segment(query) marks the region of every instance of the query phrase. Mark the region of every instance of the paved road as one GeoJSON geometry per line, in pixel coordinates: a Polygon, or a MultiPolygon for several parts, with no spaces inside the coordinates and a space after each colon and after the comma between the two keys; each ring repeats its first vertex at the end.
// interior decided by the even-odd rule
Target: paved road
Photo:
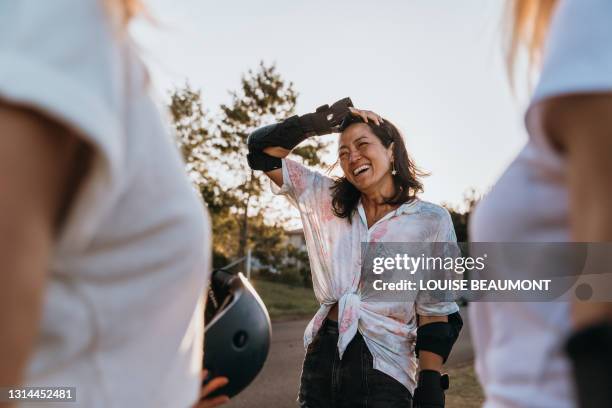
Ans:
{"type": "MultiPolygon", "coordinates": [[[[296,399],[304,352],[302,337],[304,330],[309,320],[296,320],[298,321],[279,322],[273,324],[273,335],[270,353],[262,372],[248,388],[223,407],[229,408],[293,408],[297,407],[296,399]]],[[[461,310],[465,325],[447,364],[451,366],[471,361],[473,357],[466,310],[461,310]]]]}

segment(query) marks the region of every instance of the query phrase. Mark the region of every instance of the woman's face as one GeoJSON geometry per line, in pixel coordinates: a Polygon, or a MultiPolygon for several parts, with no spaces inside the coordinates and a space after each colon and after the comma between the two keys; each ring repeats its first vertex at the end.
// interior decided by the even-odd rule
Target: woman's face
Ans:
{"type": "Polygon", "coordinates": [[[366,192],[381,188],[387,183],[392,181],[390,170],[393,158],[392,145],[387,148],[384,147],[379,138],[375,135],[367,124],[363,123],[357,123],[350,126],[341,133],[339,140],[338,158],[342,169],[347,180],[362,192],[366,192]]]}

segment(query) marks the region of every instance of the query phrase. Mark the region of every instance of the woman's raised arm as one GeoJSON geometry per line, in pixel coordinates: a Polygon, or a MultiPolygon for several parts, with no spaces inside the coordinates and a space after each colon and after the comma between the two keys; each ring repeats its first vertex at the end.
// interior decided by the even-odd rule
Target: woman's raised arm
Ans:
{"type": "Polygon", "coordinates": [[[350,113],[349,109],[353,106],[350,98],[344,98],[330,106],[326,105],[319,107],[315,112],[299,116],[295,115],[279,123],[262,127],[256,130],[249,135],[247,142],[249,150],[247,157],[249,165],[253,170],[263,170],[279,187],[283,184],[281,159],[288,155],[290,151],[307,138],[316,135],[330,134],[339,128],[344,118],[350,113]]]}

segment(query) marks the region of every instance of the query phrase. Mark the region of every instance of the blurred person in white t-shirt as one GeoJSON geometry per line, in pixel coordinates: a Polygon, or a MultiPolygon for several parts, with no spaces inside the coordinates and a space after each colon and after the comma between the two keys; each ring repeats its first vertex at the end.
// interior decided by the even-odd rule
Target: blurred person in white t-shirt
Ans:
{"type": "MultiPolygon", "coordinates": [[[[211,235],[208,213],[187,179],[179,153],[152,96],[146,69],[137,54],[125,27],[140,5],[135,0],[1,0],[0,9],[0,387],[75,387],[75,407],[189,407],[227,380],[217,379],[201,389],[203,341],[203,297],[210,274],[211,235]]],[[[201,407],[217,406],[228,398],[199,401],[201,407]]]]}
{"type": "MultiPolygon", "coordinates": [[[[525,49],[533,65],[542,71],[526,115],[529,141],[476,210],[471,226],[472,240],[483,242],[612,242],[612,2],[608,0],[515,0],[511,5],[511,34],[509,68],[513,69],[517,54],[525,49]]],[[[608,407],[612,406],[612,307],[610,303],[531,302],[500,303],[472,303],[469,310],[476,355],[476,368],[486,394],[486,407],[608,407]]]]}

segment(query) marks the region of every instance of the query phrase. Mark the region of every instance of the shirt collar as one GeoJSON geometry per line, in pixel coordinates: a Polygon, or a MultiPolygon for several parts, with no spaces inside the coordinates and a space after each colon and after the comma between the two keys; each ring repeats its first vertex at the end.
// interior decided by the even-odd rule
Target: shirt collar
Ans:
{"type": "MultiPolygon", "coordinates": [[[[418,212],[418,206],[417,204],[421,201],[417,198],[415,198],[411,201],[400,205],[390,217],[386,216],[386,217],[391,218],[404,214],[412,214],[418,212]]],[[[360,218],[363,224],[367,226],[367,223],[364,209],[360,198],[358,204],[357,211],[360,218]]]]}

